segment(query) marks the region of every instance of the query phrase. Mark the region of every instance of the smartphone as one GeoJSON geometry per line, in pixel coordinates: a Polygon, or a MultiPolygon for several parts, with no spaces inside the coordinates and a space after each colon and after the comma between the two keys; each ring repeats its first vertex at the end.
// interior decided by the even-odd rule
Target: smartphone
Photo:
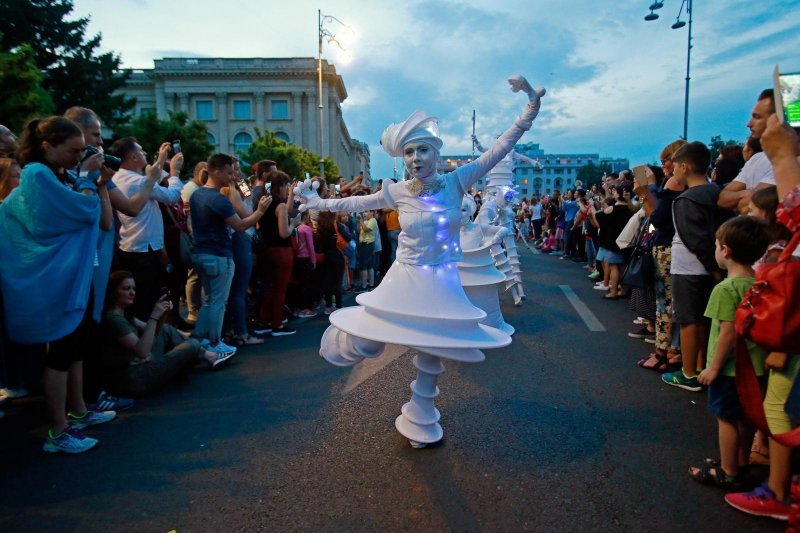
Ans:
{"type": "Polygon", "coordinates": [[[246,180],[243,179],[238,181],[238,187],[244,198],[248,198],[251,196],[252,192],[246,180]]]}
{"type": "Polygon", "coordinates": [[[178,140],[174,140],[172,144],[172,150],[174,154],[177,154],[181,152],[181,148],[180,141],[178,140]]]}
{"type": "Polygon", "coordinates": [[[780,74],[778,65],[776,65],[773,74],[774,92],[774,96],[776,112],[778,118],[781,123],[786,123],[795,128],[800,127],[800,72],[788,73],[780,74]]]}
{"type": "Polygon", "coordinates": [[[166,300],[170,299],[170,292],[168,287],[161,287],[160,290],[160,298],[164,298],[166,300]]]}
{"type": "Polygon", "coordinates": [[[633,178],[636,186],[645,186],[648,184],[647,173],[648,168],[647,165],[638,165],[632,169],[633,173],[633,178]]]}

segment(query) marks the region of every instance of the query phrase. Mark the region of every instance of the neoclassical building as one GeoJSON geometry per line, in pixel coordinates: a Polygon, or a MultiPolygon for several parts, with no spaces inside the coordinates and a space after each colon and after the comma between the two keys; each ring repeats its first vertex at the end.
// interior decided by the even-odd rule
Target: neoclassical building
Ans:
{"type": "Polygon", "coordinates": [[[351,137],[342,116],[341,103],[348,97],[343,79],[327,61],[322,61],[323,145],[319,146],[317,61],[312,58],[166,58],[154,60],[154,69],[133,70],[124,92],[127,96],[136,98],[135,114],[154,112],[160,117],[167,117],[169,111],[184,111],[192,119],[206,123],[209,131],[209,141],[218,151],[233,152],[246,149],[256,136],[256,129],[269,130],[285,141],[331,157],[338,166],[341,175],[349,178],[361,171],[370,176],[370,157],[368,145],[351,137]]]}
{"type": "MultiPolygon", "coordinates": [[[[518,187],[521,198],[533,195],[550,195],[555,190],[562,192],[573,187],[580,168],[591,163],[598,165],[603,164],[608,164],[612,172],[618,172],[629,168],[629,160],[624,158],[602,157],[595,153],[571,154],[547,154],[537,143],[516,144],[515,151],[539,162],[539,165],[533,165],[527,162],[519,160],[515,161],[513,171],[513,184],[518,187]]],[[[477,155],[441,155],[437,167],[440,173],[454,171],[458,167],[471,162],[477,155]]],[[[486,176],[478,180],[475,186],[476,190],[483,191],[486,184],[486,176]]]]}

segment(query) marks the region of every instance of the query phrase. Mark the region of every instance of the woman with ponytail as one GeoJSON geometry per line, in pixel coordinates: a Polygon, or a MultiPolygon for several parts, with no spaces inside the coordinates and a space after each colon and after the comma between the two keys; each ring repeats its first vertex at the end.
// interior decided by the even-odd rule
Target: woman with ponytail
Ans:
{"type": "Polygon", "coordinates": [[[63,116],[31,121],[22,134],[18,155],[22,170],[20,184],[0,206],[0,232],[4,237],[0,242],[0,288],[3,298],[7,333],[12,340],[20,344],[43,345],[45,354],[44,390],[50,425],[44,448],[45,452],[81,453],[95,447],[97,440],[82,435],[78,430],[113,419],[117,413],[88,411],[83,399],[83,369],[84,337],[87,326],[92,323],[91,286],[96,255],[99,228],[111,224],[111,209],[106,186],[112,174],[102,166],[102,153],[83,159],[85,145],[81,129],[63,116]],[[67,171],[80,165],[82,171],[102,170],[96,183],[73,178],[67,171]]]}

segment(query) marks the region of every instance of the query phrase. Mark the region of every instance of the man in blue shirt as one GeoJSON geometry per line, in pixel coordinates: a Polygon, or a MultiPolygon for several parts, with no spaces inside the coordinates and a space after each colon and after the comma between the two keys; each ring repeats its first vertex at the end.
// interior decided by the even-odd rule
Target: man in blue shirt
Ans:
{"type": "Polygon", "coordinates": [[[195,337],[207,339],[208,350],[226,352],[234,349],[220,341],[226,304],[234,272],[233,248],[228,226],[237,231],[242,231],[256,224],[267,210],[272,197],[264,196],[260,198],[255,211],[241,219],[230,200],[219,192],[222,187],[234,187],[234,158],[226,154],[214,154],[208,160],[208,180],[204,186],[193,193],[190,199],[190,211],[194,240],[192,263],[199,274],[203,289],[199,314],[194,333],[195,337]]]}

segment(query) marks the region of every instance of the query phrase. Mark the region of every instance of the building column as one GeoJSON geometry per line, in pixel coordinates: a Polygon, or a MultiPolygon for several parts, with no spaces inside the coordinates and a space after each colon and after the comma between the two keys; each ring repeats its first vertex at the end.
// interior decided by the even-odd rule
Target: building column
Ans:
{"type": "Polygon", "coordinates": [[[163,80],[156,80],[155,85],[156,113],[158,118],[163,119],[167,117],[166,100],[164,89],[164,84],[163,80]]]}
{"type": "Polygon", "coordinates": [[[219,136],[218,141],[220,152],[229,153],[231,148],[231,141],[229,138],[228,125],[227,92],[216,92],[217,102],[217,114],[215,118],[217,119],[219,136]]]}
{"type": "Polygon", "coordinates": [[[183,92],[178,94],[179,98],[179,102],[180,110],[188,115],[189,111],[188,97],[188,93],[183,92]]]}
{"type": "Polygon", "coordinates": [[[265,113],[265,94],[262,90],[254,94],[256,106],[256,118],[256,126],[262,133],[265,129],[266,118],[265,113]]]}
{"type": "Polygon", "coordinates": [[[290,116],[292,120],[292,143],[296,145],[303,146],[304,142],[302,138],[303,125],[302,118],[302,93],[298,92],[291,92],[291,100],[292,108],[291,106],[290,116]]]}

